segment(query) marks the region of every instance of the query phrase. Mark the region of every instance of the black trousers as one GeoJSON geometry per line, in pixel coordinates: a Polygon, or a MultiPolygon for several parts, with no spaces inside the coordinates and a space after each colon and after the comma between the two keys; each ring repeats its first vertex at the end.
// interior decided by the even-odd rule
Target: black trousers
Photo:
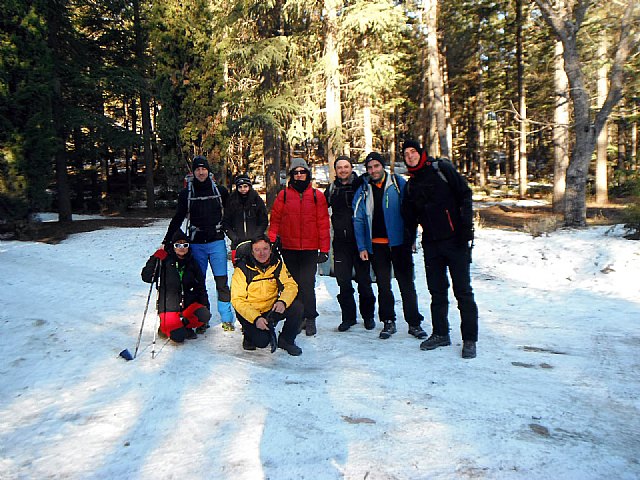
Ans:
{"type": "Polygon", "coordinates": [[[406,322],[411,326],[419,326],[424,317],[418,311],[417,296],[414,281],[415,274],[411,248],[408,244],[392,247],[385,244],[379,244],[373,243],[373,254],[370,258],[376,277],[378,291],[379,317],[381,321],[396,319],[394,306],[395,300],[391,286],[391,270],[392,266],[401,293],[404,317],[406,322]]]}
{"type": "Polygon", "coordinates": [[[463,340],[478,341],[478,310],[471,285],[470,268],[470,253],[466,245],[460,245],[454,238],[442,241],[432,242],[423,242],[426,277],[429,291],[431,295],[431,310],[433,333],[437,335],[449,335],[448,308],[448,294],[449,284],[447,270],[450,275],[461,318],[461,331],[463,340]]]}
{"type": "Polygon", "coordinates": [[[334,272],[340,291],[337,298],[341,308],[343,323],[356,323],[356,304],[354,296],[354,289],[352,283],[354,270],[355,272],[355,280],[358,286],[359,310],[363,319],[373,319],[376,299],[371,285],[370,266],[369,261],[361,261],[356,243],[333,242],[334,272]]]}
{"type": "Polygon", "coordinates": [[[318,315],[316,308],[315,281],[317,269],[317,251],[305,250],[286,250],[282,249],[282,255],[287,268],[298,285],[298,294],[297,298],[301,301],[304,307],[303,319],[315,319],[318,315]]]}
{"type": "MultiPolygon", "coordinates": [[[[285,310],[284,314],[278,316],[275,322],[275,328],[282,319],[285,319],[280,335],[289,343],[294,343],[296,337],[300,328],[302,320],[303,304],[297,299],[285,310]]],[[[239,323],[242,325],[243,335],[254,344],[257,348],[264,348],[268,346],[270,341],[270,335],[269,331],[258,329],[255,325],[236,313],[239,323]]]]}

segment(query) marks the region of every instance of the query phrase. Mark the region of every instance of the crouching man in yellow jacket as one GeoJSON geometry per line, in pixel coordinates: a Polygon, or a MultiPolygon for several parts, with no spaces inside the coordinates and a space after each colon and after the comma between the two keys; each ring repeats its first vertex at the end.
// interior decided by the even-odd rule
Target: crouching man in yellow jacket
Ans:
{"type": "Polygon", "coordinates": [[[243,331],[243,349],[248,350],[270,346],[272,353],[276,350],[276,346],[285,350],[291,355],[296,356],[301,355],[302,351],[295,343],[295,339],[300,329],[303,315],[303,304],[297,299],[298,287],[283,261],[272,246],[267,235],[260,235],[244,246],[248,253],[243,254],[243,245],[238,246],[236,257],[237,261],[231,284],[231,303],[235,310],[243,331]],[[276,339],[275,328],[282,319],[285,319],[280,336],[276,339]]]}

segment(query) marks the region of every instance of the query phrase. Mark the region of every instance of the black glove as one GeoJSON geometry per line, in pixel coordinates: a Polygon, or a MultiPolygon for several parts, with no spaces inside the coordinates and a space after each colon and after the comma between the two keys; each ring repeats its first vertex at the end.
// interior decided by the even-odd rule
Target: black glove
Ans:
{"type": "Polygon", "coordinates": [[[325,262],[328,260],[329,256],[327,252],[319,252],[317,258],[317,263],[320,264],[325,262]]]}
{"type": "Polygon", "coordinates": [[[473,226],[469,227],[463,227],[458,233],[458,238],[460,242],[461,243],[465,244],[474,239],[474,230],[473,226]]]}

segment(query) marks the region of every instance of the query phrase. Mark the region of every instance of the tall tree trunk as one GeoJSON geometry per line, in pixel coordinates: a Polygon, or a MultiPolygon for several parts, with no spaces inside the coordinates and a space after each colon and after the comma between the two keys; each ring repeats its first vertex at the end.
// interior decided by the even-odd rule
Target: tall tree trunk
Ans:
{"type": "Polygon", "coordinates": [[[523,40],[523,23],[524,25],[522,0],[516,0],[516,26],[517,30],[516,39],[517,84],[518,88],[519,139],[518,139],[519,179],[519,198],[525,198],[527,191],[527,122],[526,97],[524,75],[523,40]]]}
{"type": "Polygon", "coordinates": [[[281,165],[279,142],[279,137],[273,127],[266,127],[263,132],[263,144],[265,171],[266,203],[269,211],[274,202],[280,187],[280,163],[281,165]]]}
{"type": "Polygon", "coordinates": [[[630,140],[630,169],[637,169],[638,163],[639,146],[638,145],[638,116],[637,101],[633,100],[632,103],[632,109],[631,113],[634,120],[631,125],[630,140]]]}
{"type": "Polygon", "coordinates": [[[553,208],[553,212],[560,213],[564,211],[564,202],[566,183],[566,173],[569,162],[569,123],[570,119],[569,104],[568,79],[564,70],[563,49],[562,42],[556,42],[555,51],[555,66],[554,71],[555,93],[554,125],[553,130],[554,162],[553,208]]]}
{"type": "Polygon", "coordinates": [[[143,85],[140,92],[140,107],[142,123],[143,145],[143,150],[145,169],[146,201],[147,209],[151,210],[155,208],[154,177],[154,164],[153,153],[151,147],[151,120],[149,96],[147,86],[147,61],[145,51],[145,44],[140,7],[140,0],[133,0],[135,43],[136,60],[139,74],[143,80],[143,85]]]}
{"type": "Polygon", "coordinates": [[[342,124],[342,117],[340,99],[340,82],[339,59],[337,41],[338,28],[337,21],[337,11],[342,5],[342,0],[325,0],[326,23],[325,44],[324,52],[325,60],[326,102],[327,153],[329,172],[329,179],[332,180],[335,176],[334,166],[337,150],[341,148],[342,138],[341,132],[342,124]]]}
{"type": "Polygon", "coordinates": [[[367,97],[364,101],[363,112],[363,133],[365,141],[365,151],[367,154],[373,150],[373,133],[372,120],[371,103],[371,99],[367,97]]]}
{"type": "Polygon", "coordinates": [[[624,67],[631,53],[640,40],[640,32],[633,28],[637,11],[640,7],[638,3],[630,0],[626,5],[620,23],[619,36],[609,76],[609,90],[605,102],[592,118],[591,100],[587,91],[578,48],[578,33],[590,4],[589,0],[577,0],[572,3],[573,9],[569,12],[562,2],[558,5],[547,0],[534,0],[541,12],[544,19],[562,42],[565,68],[569,82],[575,120],[575,144],[567,171],[567,182],[564,218],[566,226],[586,226],[586,183],[589,166],[596,144],[597,137],[604,126],[614,107],[621,99],[624,75],[624,67]]]}
{"type": "Polygon", "coordinates": [[[438,0],[423,0],[423,14],[425,21],[427,32],[427,58],[430,92],[430,111],[435,120],[435,129],[437,132],[437,142],[439,145],[439,151],[435,155],[450,158],[450,144],[448,143],[447,128],[447,120],[444,89],[444,84],[440,62],[440,55],[438,47],[437,26],[437,12],[438,0]]]}
{"type": "Polygon", "coordinates": [[[48,3],[48,24],[49,28],[47,42],[48,46],[52,53],[53,65],[51,83],[53,87],[52,102],[52,113],[56,138],[55,158],[56,180],[58,199],[58,208],[59,222],[64,223],[72,221],[72,214],[67,167],[68,162],[66,144],[67,131],[66,130],[62,91],[62,85],[60,74],[62,68],[60,64],[62,56],[60,50],[59,36],[61,32],[63,16],[67,14],[67,0],[56,0],[48,3]]]}
{"type": "MultiPolygon", "coordinates": [[[[596,160],[596,204],[603,205],[608,202],[607,156],[608,136],[608,123],[607,121],[597,137],[596,160]]],[[[597,98],[598,108],[601,108],[606,99],[608,88],[608,79],[607,81],[608,69],[606,56],[607,54],[607,43],[606,36],[602,36],[598,45],[598,60],[600,64],[598,69],[597,90],[597,98]]]]}

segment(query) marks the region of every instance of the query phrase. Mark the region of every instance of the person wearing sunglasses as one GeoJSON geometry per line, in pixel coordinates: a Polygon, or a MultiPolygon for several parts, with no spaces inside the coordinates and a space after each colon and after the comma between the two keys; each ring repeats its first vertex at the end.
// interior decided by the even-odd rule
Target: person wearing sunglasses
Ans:
{"type": "Polygon", "coordinates": [[[198,338],[195,329],[207,326],[211,317],[210,309],[204,274],[192,254],[189,241],[186,234],[179,229],[172,236],[170,249],[160,248],[150,257],[142,271],[141,275],[144,282],[148,283],[157,282],[158,290],[158,300],[157,304],[160,321],[159,334],[168,337],[176,343],[181,343],[186,339],[198,338]]]}
{"type": "Polygon", "coordinates": [[[304,319],[301,327],[305,329],[307,337],[317,334],[316,321],[318,314],[316,307],[315,280],[318,263],[327,262],[330,245],[330,227],[327,203],[324,195],[311,186],[311,172],[305,160],[301,158],[292,158],[289,173],[289,182],[287,187],[280,191],[272,207],[269,228],[269,237],[272,243],[279,237],[282,247],[282,254],[285,264],[298,285],[298,295],[304,306],[304,319]]]}

